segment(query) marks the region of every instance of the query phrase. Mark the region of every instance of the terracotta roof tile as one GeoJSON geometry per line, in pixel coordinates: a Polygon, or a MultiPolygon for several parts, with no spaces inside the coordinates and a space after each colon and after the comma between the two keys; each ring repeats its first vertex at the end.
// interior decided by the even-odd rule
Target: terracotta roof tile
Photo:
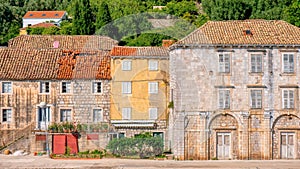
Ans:
{"type": "Polygon", "coordinates": [[[62,54],[61,50],[43,50],[45,49],[37,50],[29,50],[2,48],[4,49],[0,49],[0,79],[13,80],[24,80],[47,79],[55,79],[57,72],[56,61],[62,54]]]}
{"type": "Polygon", "coordinates": [[[111,56],[151,56],[160,56],[165,57],[169,56],[168,50],[166,48],[162,47],[133,47],[121,46],[117,46],[113,48],[111,52],[111,56]]]}
{"type": "MultiPolygon", "coordinates": [[[[39,23],[31,26],[30,27],[31,28],[41,27],[45,28],[54,27],[59,27],[52,23],[39,23]]],[[[21,28],[21,30],[25,30],[29,27],[24,27],[25,28],[21,28]]]]}
{"type": "Polygon", "coordinates": [[[98,51],[64,51],[64,56],[57,62],[60,64],[58,74],[58,79],[111,79],[110,70],[110,57],[108,52],[102,51],[96,50],[98,51]]]}
{"type": "Polygon", "coordinates": [[[54,48],[56,42],[57,48],[72,50],[81,50],[85,49],[102,50],[110,50],[115,46],[116,46],[118,42],[117,41],[105,36],[89,35],[72,35],[74,36],[68,35],[22,35],[17,37],[10,40],[8,44],[8,47],[12,48],[16,48],[39,49],[45,49],[54,48]]]}
{"type": "Polygon", "coordinates": [[[247,44],[254,45],[287,45],[300,44],[300,28],[292,25],[284,21],[272,20],[263,20],[257,19],[255,20],[246,20],[224,21],[210,21],[205,24],[175,44],[175,45],[186,44],[194,44],[231,45],[247,44]]]}
{"type": "Polygon", "coordinates": [[[110,72],[110,58],[107,52],[98,50],[92,51],[84,51],[80,52],[76,51],[67,51],[60,49],[22,49],[0,48],[0,80],[43,80],[60,79],[58,80],[67,79],[111,79],[110,72]]]}
{"type": "Polygon", "coordinates": [[[63,18],[63,17],[66,13],[66,11],[29,11],[22,17],[25,19],[43,18],[46,19],[50,18],[51,19],[56,19],[63,18]]]}

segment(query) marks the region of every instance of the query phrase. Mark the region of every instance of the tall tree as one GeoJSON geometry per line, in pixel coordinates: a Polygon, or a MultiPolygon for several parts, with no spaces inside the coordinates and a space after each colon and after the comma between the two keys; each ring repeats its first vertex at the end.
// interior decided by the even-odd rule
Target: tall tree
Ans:
{"type": "Polygon", "coordinates": [[[90,5],[90,0],[82,0],[80,12],[81,28],[80,34],[85,35],[90,35],[94,33],[95,33],[94,18],[92,11],[92,9],[90,5]]]}
{"type": "Polygon", "coordinates": [[[292,4],[288,7],[286,9],[284,13],[284,19],[290,23],[295,25],[299,27],[300,27],[300,0],[294,0],[292,4]]]}
{"type": "Polygon", "coordinates": [[[80,34],[81,25],[80,12],[80,5],[78,0],[76,0],[74,4],[74,9],[73,20],[73,24],[72,33],[73,35],[77,35],[80,34]]]}
{"type": "Polygon", "coordinates": [[[96,30],[100,29],[102,27],[107,24],[111,22],[112,20],[109,10],[108,6],[106,2],[102,2],[98,10],[97,16],[96,19],[96,30]]]}

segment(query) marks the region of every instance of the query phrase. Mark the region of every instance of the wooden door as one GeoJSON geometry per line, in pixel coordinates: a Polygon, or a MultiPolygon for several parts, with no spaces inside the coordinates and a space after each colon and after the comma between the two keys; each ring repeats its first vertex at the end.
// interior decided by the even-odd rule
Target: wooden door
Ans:
{"type": "Polygon", "coordinates": [[[295,146],[294,141],[295,133],[281,133],[281,158],[284,159],[292,159],[294,158],[294,154],[295,146]]]}
{"type": "Polygon", "coordinates": [[[230,142],[230,133],[217,133],[217,158],[220,159],[229,159],[231,155],[230,154],[231,149],[230,142]]]}

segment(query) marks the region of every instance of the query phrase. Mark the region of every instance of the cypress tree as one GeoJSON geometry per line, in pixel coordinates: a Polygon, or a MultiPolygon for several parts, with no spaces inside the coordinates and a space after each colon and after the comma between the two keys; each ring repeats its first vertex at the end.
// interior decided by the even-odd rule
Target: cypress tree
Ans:
{"type": "Polygon", "coordinates": [[[104,26],[112,21],[112,20],[109,10],[108,6],[106,2],[102,2],[98,10],[97,16],[96,19],[96,28],[97,30],[104,26]]]}
{"type": "Polygon", "coordinates": [[[80,33],[81,26],[80,19],[80,5],[78,0],[76,0],[74,6],[74,11],[73,22],[72,35],[79,35],[80,33]]]}
{"type": "Polygon", "coordinates": [[[90,35],[94,33],[94,27],[93,18],[92,10],[90,5],[90,1],[88,0],[82,0],[81,13],[81,21],[82,21],[80,26],[81,28],[80,34],[85,35],[90,35]]]}

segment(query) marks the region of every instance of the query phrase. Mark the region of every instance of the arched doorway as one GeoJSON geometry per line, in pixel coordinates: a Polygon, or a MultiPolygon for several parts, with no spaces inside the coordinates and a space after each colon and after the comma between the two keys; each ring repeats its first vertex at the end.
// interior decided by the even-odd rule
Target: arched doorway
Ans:
{"type": "Polygon", "coordinates": [[[300,139],[299,141],[300,135],[300,118],[295,115],[288,114],[290,115],[285,114],[278,117],[274,122],[272,128],[273,133],[272,134],[272,147],[273,159],[299,159],[300,155],[299,153],[300,149],[300,139]]]}
{"type": "Polygon", "coordinates": [[[209,121],[209,126],[210,135],[208,143],[209,145],[209,159],[224,159],[222,160],[231,159],[238,159],[238,130],[237,132],[238,126],[238,122],[235,117],[229,114],[220,114],[211,119],[210,123],[209,121]]]}

